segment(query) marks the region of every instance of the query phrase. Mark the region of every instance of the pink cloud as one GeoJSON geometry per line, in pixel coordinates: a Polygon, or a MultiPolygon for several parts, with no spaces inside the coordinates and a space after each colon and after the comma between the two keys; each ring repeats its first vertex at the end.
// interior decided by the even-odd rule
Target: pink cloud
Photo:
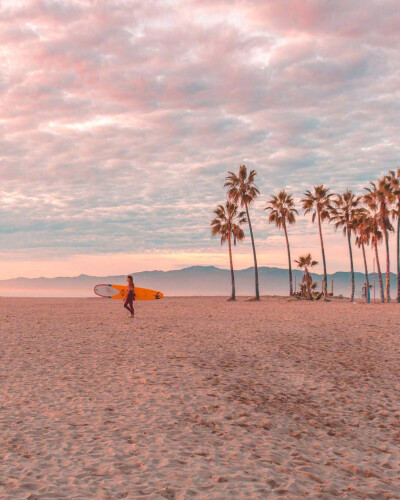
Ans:
{"type": "MultiPolygon", "coordinates": [[[[8,223],[0,229],[0,246],[28,251],[41,245],[67,252],[110,252],[110,240],[122,245],[133,243],[141,251],[146,248],[177,251],[214,248],[208,229],[211,208],[225,196],[221,185],[226,171],[244,162],[257,169],[263,198],[255,208],[258,245],[267,255],[269,234],[278,234],[265,225],[263,205],[268,194],[281,187],[290,186],[298,200],[303,190],[318,182],[327,183],[338,190],[348,186],[360,191],[366,181],[397,165],[399,148],[399,93],[400,57],[396,49],[399,14],[395,1],[253,1],[205,1],[177,2],[147,1],[106,2],[36,0],[0,3],[0,41],[2,45],[0,83],[1,142],[0,195],[10,199],[0,218],[8,223]]],[[[303,219],[301,229],[295,236],[298,246],[304,233],[313,238],[314,228],[303,219]]],[[[344,246],[341,262],[347,262],[344,246]]]]}

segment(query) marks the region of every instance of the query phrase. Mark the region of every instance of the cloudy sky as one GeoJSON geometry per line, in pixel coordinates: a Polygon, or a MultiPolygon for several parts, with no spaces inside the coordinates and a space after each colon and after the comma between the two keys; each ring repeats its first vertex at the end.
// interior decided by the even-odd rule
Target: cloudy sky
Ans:
{"type": "MultiPolygon", "coordinates": [[[[360,193],[368,181],[399,165],[400,109],[400,12],[397,0],[122,0],[2,0],[0,4],[0,278],[21,276],[128,273],[141,270],[178,268],[192,264],[228,266],[226,249],[210,237],[209,224],[214,206],[225,199],[223,183],[227,170],[236,170],[241,163],[257,170],[261,196],[252,209],[260,265],[287,267],[285,244],[281,233],[267,223],[263,209],[269,195],[284,187],[299,200],[304,190],[322,182],[337,192],[349,187],[360,193]]],[[[293,257],[308,249],[320,261],[319,241],[315,226],[302,215],[290,233],[293,257]]],[[[345,239],[325,225],[328,271],[349,269],[345,239]]],[[[249,238],[236,249],[235,260],[237,268],[252,265],[249,238]]],[[[356,269],[362,270],[362,261],[357,252],[356,269]]]]}

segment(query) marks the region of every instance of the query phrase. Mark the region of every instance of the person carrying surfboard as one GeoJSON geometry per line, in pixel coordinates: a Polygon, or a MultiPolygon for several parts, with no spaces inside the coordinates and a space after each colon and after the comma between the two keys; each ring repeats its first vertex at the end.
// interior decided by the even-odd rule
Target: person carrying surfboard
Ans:
{"type": "Polygon", "coordinates": [[[124,306],[131,314],[131,318],[134,318],[134,313],[133,302],[135,299],[135,288],[132,276],[128,275],[127,278],[128,287],[128,291],[127,296],[124,302],[124,306]]]}

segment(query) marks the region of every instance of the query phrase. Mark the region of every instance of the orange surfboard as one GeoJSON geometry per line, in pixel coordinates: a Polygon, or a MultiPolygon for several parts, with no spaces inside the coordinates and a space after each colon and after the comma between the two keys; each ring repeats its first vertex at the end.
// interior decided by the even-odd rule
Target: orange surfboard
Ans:
{"type": "MultiPolygon", "coordinates": [[[[94,287],[94,291],[96,295],[106,298],[117,299],[125,299],[127,295],[128,291],[128,286],[124,285],[108,284],[99,284],[94,287]]],[[[136,287],[135,285],[135,300],[155,300],[163,298],[163,293],[158,291],[144,288],[136,287]]]]}

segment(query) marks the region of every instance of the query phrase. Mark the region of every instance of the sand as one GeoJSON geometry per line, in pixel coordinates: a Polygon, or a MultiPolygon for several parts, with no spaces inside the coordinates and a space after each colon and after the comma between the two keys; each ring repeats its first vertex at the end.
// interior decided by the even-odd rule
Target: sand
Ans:
{"type": "Polygon", "coordinates": [[[131,321],[119,302],[100,299],[0,299],[1,332],[0,497],[16,499],[219,498],[400,498],[400,406],[399,402],[400,348],[400,305],[350,304],[344,300],[323,304],[276,298],[264,299],[259,303],[240,300],[234,304],[222,298],[174,298],[136,304],[137,318],[131,321]]]}

